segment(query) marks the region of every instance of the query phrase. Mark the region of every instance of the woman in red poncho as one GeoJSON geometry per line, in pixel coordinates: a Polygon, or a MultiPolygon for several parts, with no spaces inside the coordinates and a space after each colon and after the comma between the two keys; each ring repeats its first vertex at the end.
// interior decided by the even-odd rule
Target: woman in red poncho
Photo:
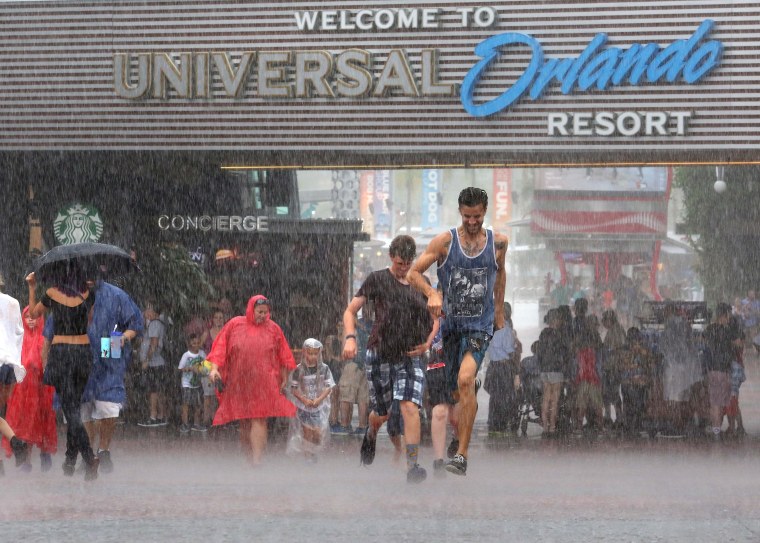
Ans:
{"type": "Polygon", "coordinates": [[[213,364],[208,377],[213,382],[219,379],[224,383],[224,390],[219,395],[219,406],[213,421],[213,425],[221,425],[236,420],[240,421],[240,440],[253,465],[259,464],[267,442],[267,417],[293,417],[296,409],[284,394],[289,374],[296,366],[294,358],[280,327],[270,320],[270,301],[262,295],[256,295],[249,300],[245,315],[231,319],[217,335],[207,359],[213,364]]]}
{"type": "MultiPolygon", "coordinates": [[[[22,314],[24,333],[22,347],[22,363],[27,372],[24,380],[16,384],[8,403],[6,420],[15,431],[17,436],[30,444],[40,448],[41,470],[48,471],[52,464],[51,456],[57,449],[56,417],[52,406],[53,402],[54,388],[42,383],[43,367],[41,352],[44,340],[43,333],[44,318],[31,319],[28,314],[29,308],[25,307],[22,314]]],[[[11,456],[11,449],[8,440],[2,439],[7,456],[11,456]]],[[[27,460],[27,470],[31,467],[27,460]]]]}

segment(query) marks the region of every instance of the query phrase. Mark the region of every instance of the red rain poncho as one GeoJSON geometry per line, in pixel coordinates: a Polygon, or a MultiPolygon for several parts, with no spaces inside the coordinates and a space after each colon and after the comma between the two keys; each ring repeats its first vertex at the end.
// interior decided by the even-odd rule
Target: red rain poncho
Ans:
{"type": "MultiPolygon", "coordinates": [[[[24,333],[22,347],[22,363],[27,372],[24,380],[16,384],[8,402],[6,419],[18,437],[40,448],[42,452],[54,454],[57,449],[56,417],[52,407],[55,388],[42,383],[43,371],[41,353],[44,340],[43,335],[44,318],[39,317],[34,331],[27,326],[26,318],[29,308],[25,307],[22,314],[24,333]]],[[[12,454],[7,439],[2,440],[8,457],[12,454]]]]}
{"type": "Polygon", "coordinates": [[[255,301],[265,297],[258,295],[249,299],[245,317],[239,316],[232,319],[224,326],[215,339],[208,360],[217,365],[224,385],[224,390],[219,396],[219,407],[213,421],[213,425],[221,425],[234,420],[273,417],[292,417],[295,413],[295,407],[280,390],[281,368],[285,367],[290,371],[296,367],[293,355],[280,327],[267,317],[263,323],[257,324],[254,318],[255,301]]]}

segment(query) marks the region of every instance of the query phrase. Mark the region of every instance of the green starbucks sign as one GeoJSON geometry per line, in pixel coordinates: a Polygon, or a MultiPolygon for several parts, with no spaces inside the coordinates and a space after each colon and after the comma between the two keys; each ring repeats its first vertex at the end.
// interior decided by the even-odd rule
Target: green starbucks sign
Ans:
{"type": "Polygon", "coordinates": [[[103,223],[98,210],[93,206],[84,205],[76,203],[66,207],[58,211],[54,224],[54,234],[57,240],[61,244],[71,244],[85,242],[98,242],[102,236],[103,228],[103,223]]]}

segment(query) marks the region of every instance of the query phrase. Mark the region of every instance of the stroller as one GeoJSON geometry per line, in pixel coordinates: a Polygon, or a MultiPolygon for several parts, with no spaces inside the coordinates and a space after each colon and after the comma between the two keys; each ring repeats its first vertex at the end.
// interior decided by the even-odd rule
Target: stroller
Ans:
{"type": "Polygon", "coordinates": [[[660,302],[648,301],[642,305],[642,314],[637,317],[644,340],[645,345],[651,350],[655,362],[652,369],[652,383],[648,392],[646,413],[643,419],[644,429],[651,439],[658,435],[668,436],[681,433],[675,431],[673,427],[672,414],[669,409],[665,397],[664,383],[665,379],[665,363],[663,349],[660,344],[663,337],[666,318],[666,305],[670,305],[675,314],[681,316],[690,329],[695,343],[696,351],[693,356],[704,357],[704,352],[699,348],[701,331],[710,321],[710,312],[704,302],[692,302],[678,301],[660,302]]]}
{"type": "Polygon", "coordinates": [[[520,431],[523,437],[527,437],[527,429],[529,423],[541,424],[542,384],[540,377],[540,370],[538,366],[538,359],[534,356],[527,356],[521,361],[520,368],[519,410],[520,431]]]}

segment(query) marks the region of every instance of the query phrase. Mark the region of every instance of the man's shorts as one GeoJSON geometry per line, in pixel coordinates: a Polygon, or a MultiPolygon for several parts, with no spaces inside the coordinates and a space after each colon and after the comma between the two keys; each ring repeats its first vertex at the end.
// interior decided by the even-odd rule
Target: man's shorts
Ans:
{"type": "Polygon", "coordinates": [[[725,372],[713,371],[708,371],[708,380],[709,402],[711,407],[724,407],[728,405],[731,391],[731,385],[730,374],[725,372]]]}
{"type": "Polygon", "coordinates": [[[146,374],[146,381],[149,393],[162,393],[167,390],[168,382],[168,367],[166,365],[162,366],[148,367],[146,374]]]}
{"type": "Polygon", "coordinates": [[[400,356],[395,362],[379,358],[374,351],[368,350],[365,369],[369,386],[370,409],[380,416],[389,415],[393,400],[404,401],[410,401],[418,406],[422,406],[422,398],[425,379],[422,358],[416,357],[400,356]]]}
{"type": "Polygon", "coordinates": [[[576,409],[590,408],[599,410],[603,408],[602,394],[601,387],[598,385],[586,382],[582,382],[577,385],[575,400],[575,405],[576,409]]]}
{"type": "Polygon", "coordinates": [[[323,417],[322,410],[318,410],[313,412],[307,411],[303,409],[297,409],[297,416],[299,421],[305,426],[314,427],[318,428],[322,426],[323,422],[323,417]]]}
{"type": "Polygon", "coordinates": [[[564,382],[564,374],[561,372],[541,372],[541,376],[540,374],[542,384],[546,384],[550,385],[555,384],[560,384],[564,382]]]}
{"type": "Polygon", "coordinates": [[[9,364],[0,365],[0,385],[11,385],[17,383],[14,370],[13,365],[9,364]]]}
{"type": "Polygon", "coordinates": [[[85,423],[105,419],[116,418],[119,416],[122,405],[119,403],[105,401],[93,400],[88,402],[82,403],[80,410],[81,421],[85,423]]]}
{"type": "Polygon", "coordinates": [[[336,360],[329,360],[325,362],[332,374],[333,378],[336,383],[339,383],[342,377],[343,368],[346,364],[346,362],[337,358],[336,360]]]}
{"type": "Polygon", "coordinates": [[[364,371],[361,370],[355,362],[349,362],[344,366],[339,384],[340,394],[340,401],[367,405],[369,401],[369,385],[364,371]]]}
{"type": "Polygon", "coordinates": [[[185,405],[197,407],[202,405],[202,387],[182,387],[182,404],[185,405]]]}
{"type": "Polygon", "coordinates": [[[490,342],[491,336],[482,332],[468,331],[451,333],[443,338],[443,348],[450,391],[456,391],[458,388],[458,376],[460,369],[462,359],[467,352],[471,353],[477,365],[476,372],[480,369],[490,342]]]}
{"type": "Polygon", "coordinates": [[[454,404],[451,393],[445,363],[441,360],[430,360],[427,365],[425,377],[425,388],[427,392],[430,406],[434,406],[442,404],[452,405],[454,404]]]}

